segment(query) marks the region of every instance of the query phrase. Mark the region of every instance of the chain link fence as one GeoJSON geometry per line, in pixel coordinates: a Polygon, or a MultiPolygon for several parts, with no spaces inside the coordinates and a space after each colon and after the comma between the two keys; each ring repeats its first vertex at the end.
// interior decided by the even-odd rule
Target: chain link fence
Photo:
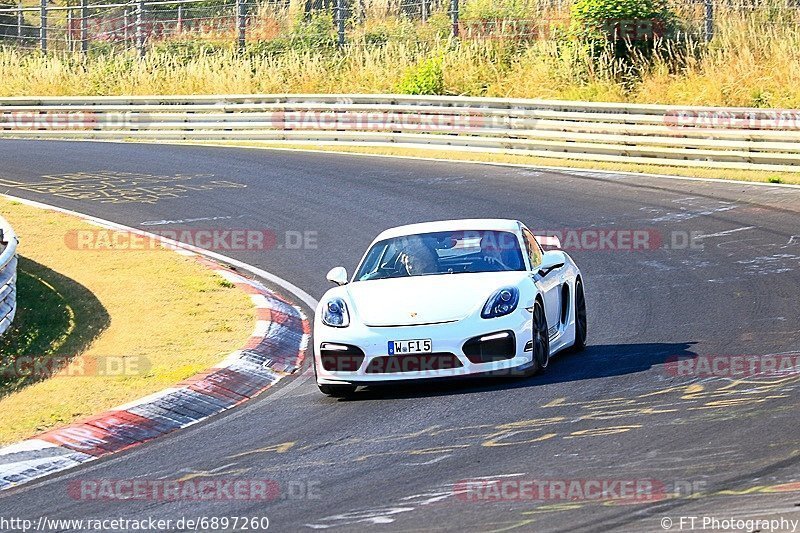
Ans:
{"type": "MultiPolygon", "coordinates": [[[[93,50],[128,49],[144,54],[153,45],[179,43],[223,43],[244,48],[255,43],[268,44],[274,40],[298,38],[297,26],[312,26],[337,45],[379,42],[388,38],[381,26],[390,22],[432,29],[442,35],[471,40],[498,39],[528,41],[557,39],[570,28],[570,0],[202,0],[140,0],[112,3],[98,3],[87,0],[25,0],[15,4],[10,0],[0,0],[0,46],[46,51],[88,52],[93,50]]],[[[771,24],[797,24],[800,20],[800,0],[670,0],[670,7],[684,34],[707,40],[713,37],[718,18],[733,15],[740,17],[759,17],[771,24]]],[[[657,20],[608,20],[604,29],[619,40],[658,37],[665,31],[657,20]]]]}

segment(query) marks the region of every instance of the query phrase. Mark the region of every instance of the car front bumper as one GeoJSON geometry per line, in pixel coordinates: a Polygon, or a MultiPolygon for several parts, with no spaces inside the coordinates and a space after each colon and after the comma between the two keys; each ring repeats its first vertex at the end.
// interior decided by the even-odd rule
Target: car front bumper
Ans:
{"type": "Polygon", "coordinates": [[[314,336],[314,363],[318,383],[327,385],[344,384],[367,385],[373,383],[458,377],[490,373],[494,375],[519,375],[520,370],[532,365],[532,353],[529,345],[531,338],[531,313],[522,308],[506,316],[490,319],[469,317],[453,322],[425,325],[390,327],[373,327],[355,323],[345,328],[335,328],[324,325],[318,317],[315,321],[314,336]],[[511,357],[488,362],[473,362],[464,352],[464,345],[469,339],[491,336],[506,331],[514,332],[514,349],[511,357]],[[432,354],[439,356],[453,355],[458,364],[438,368],[425,362],[425,354],[420,354],[421,363],[407,365],[406,361],[414,358],[404,354],[392,356],[388,352],[388,342],[410,339],[432,339],[432,354]],[[363,354],[363,360],[358,356],[349,356],[350,368],[346,370],[326,370],[321,362],[323,353],[330,358],[331,351],[327,349],[323,352],[322,345],[328,348],[332,345],[357,347],[363,354]]]}

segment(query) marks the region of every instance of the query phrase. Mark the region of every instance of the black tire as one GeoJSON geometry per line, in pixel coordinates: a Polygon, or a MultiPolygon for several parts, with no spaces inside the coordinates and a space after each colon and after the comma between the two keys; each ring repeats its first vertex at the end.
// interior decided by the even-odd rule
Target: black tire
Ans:
{"type": "Polygon", "coordinates": [[[355,392],[357,387],[353,385],[328,385],[318,384],[318,388],[322,393],[332,397],[339,398],[345,398],[351,396],[355,392]]]}
{"type": "Polygon", "coordinates": [[[533,363],[526,373],[528,375],[532,375],[544,372],[549,364],[550,354],[549,335],[546,317],[541,303],[537,300],[534,305],[532,316],[532,355],[533,363]]]}
{"type": "Polygon", "coordinates": [[[580,279],[576,280],[575,295],[575,341],[572,349],[576,352],[582,351],[586,348],[587,332],[587,315],[584,290],[580,279]]]}

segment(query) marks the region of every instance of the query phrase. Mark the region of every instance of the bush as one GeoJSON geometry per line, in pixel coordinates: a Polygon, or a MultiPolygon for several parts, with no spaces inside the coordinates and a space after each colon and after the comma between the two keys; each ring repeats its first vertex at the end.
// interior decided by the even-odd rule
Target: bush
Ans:
{"type": "Polygon", "coordinates": [[[403,94],[420,95],[433,95],[442,94],[444,87],[444,79],[441,59],[428,59],[407,70],[397,89],[399,93],[403,94]]]}
{"type": "Polygon", "coordinates": [[[198,57],[215,55],[221,52],[232,49],[233,45],[230,43],[219,43],[200,41],[190,41],[163,41],[153,46],[152,52],[165,55],[177,61],[181,64],[187,64],[198,57]]]}
{"type": "Polygon", "coordinates": [[[281,37],[249,43],[247,43],[246,50],[251,58],[262,57],[272,57],[292,49],[292,42],[287,38],[281,37]]]}
{"type": "Polygon", "coordinates": [[[316,13],[306,17],[298,19],[288,31],[283,32],[278,36],[270,39],[247,43],[246,52],[251,58],[264,57],[273,57],[290,51],[303,52],[329,52],[337,47],[337,36],[334,28],[332,15],[323,13],[316,13]]]}
{"type": "Polygon", "coordinates": [[[669,33],[675,17],[670,11],[664,0],[576,0],[571,8],[571,21],[570,34],[578,40],[592,45],[594,49],[605,47],[608,43],[613,43],[617,56],[625,56],[631,49],[651,50],[654,40],[669,33]]]}
{"type": "Polygon", "coordinates": [[[318,13],[296,23],[291,32],[287,37],[291,43],[291,47],[296,50],[316,50],[335,47],[337,42],[337,36],[334,27],[332,14],[327,13],[318,13]]]}
{"type": "Polygon", "coordinates": [[[397,20],[388,20],[375,22],[371,21],[352,31],[348,34],[348,42],[363,44],[369,46],[381,47],[391,43],[407,43],[412,44],[418,42],[417,29],[414,23],[410,19],[402,18],[397,20]]]}
{"type": "Polygon", "coordinates": [[[524,0],[467,0],[462,10],[460,16],[461,20],[482,20],[491,21],[505,19],[526,19],[530,18],[533,11],[524,0]]]}

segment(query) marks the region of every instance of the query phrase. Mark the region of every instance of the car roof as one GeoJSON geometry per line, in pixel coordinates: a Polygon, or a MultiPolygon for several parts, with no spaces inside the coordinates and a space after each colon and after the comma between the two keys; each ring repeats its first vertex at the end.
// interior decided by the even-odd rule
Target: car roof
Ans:
{"type": "Polygon", "coordinates": [[[428,233],[448,231],[486,231],[490,230],[499,231],[506,231],[517,233],[520,227],[520,222],[515,220],[505,219],[458,219],[411,224],[397,227],[385,230],[376,237],[375,241],[378,241],[401,236],[428,233]]]}

